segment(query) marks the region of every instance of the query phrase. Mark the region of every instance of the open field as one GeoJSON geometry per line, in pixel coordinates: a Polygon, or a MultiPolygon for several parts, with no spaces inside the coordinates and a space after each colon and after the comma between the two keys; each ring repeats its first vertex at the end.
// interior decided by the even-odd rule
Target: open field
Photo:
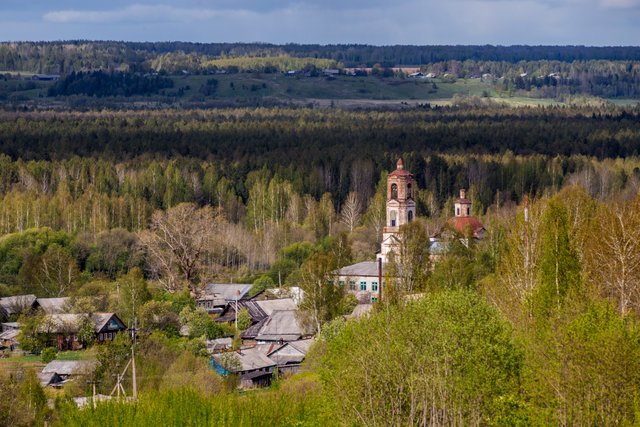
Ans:
{"type": "Polygon", "coordinates": [[[319,77],[287,76],[280,73],[239,73],[235,74],[171,76],[175,87],[162,90],[155,94],[142,96],[98,98],[88,96],[48,97],[47,92],[52,82],[21,80],[0,80],[0,103],[19,103],[36,104],[51,108],[57,108],[66,105],[79,106],[114,105],[127,105],[136,108],[155,108],[179,105],[189,107],[239,106],[288,104],[301,106],[357,108],[412,108],[427,104],[434,106],[449,106],[471,96],[475,102],[505,104],[510,107],[560,106],[573,104],[586,105],[600,105],[609,102],[618,106],[636,106],[640,101],[631,99],[606,99],[584,96],[575,97],[565,102],[549,98],[532,98],[524,96],[513,96],[497,92],[491,84],[478,78],[458,79],[438,79],[392,78],[339,76],[335,78],[319,77]]]}

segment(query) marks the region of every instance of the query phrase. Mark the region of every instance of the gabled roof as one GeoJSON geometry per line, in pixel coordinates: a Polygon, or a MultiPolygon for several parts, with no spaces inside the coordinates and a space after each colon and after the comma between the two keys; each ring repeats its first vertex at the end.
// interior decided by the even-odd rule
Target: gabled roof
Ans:
{"type": "Polygon", "coordinates": [[[95,313],[90,317],[95,326],[96,334],[103,330],[108,323],[112,321],[117,327],[108,329],[111,330],[123,330],[127,328],[122,321],[118,317],[115,313],[95,313]]]}
{"type": "MultiPolygon", "coordinates": [[[[252,321],[257,322],[265,318],[267,315],[257,303],[257,301],[251,300],[247,300],[243,301],[238,301],[238,311],[242,310],[243,308],[247,309],[252,321]]],[[[235,301],[227,306],[225,310],[221,316],[215,319],[216,322],[229,322],[234,321],[235,317],[235,301]]]]}
{"type": "MultiPolygon", "coordinates": [[[[63,314],[51,314],[46,316],[44,322],[39,328],[40,332],[49,333],[67,333],[72,334],[77,333],[85,320],[89,318],[89,315],[85,313],[75,314],[61,313],[63,314]]],[[[111,330],[122,330],[127,328],[122,321],[113,313],[95,313],[91,315],[91,320],[94,324],[95,332],[98,333],[113,319],[119,327],[111,330]]]]}
{"type": "Polygon", "coordinates": [[[294,341],[300,339],[304,334],[304,330],[299,322],[296,310],[283,310],[279,311],[274,311],[267,319],[257,335],[255,340],[262,341],[294,341]]]}
{"type": "Polygon", "coordinates": [[[0,306],[1,310],[7,317],[16,314],[18,314],[24,310],[34,307],[37,297],[31,293],[26,295],[12,296],[8,297],[0,298],[0,306]]]}
{"type": "Polygon", "coordinates": [[[84,320],[88,318],[88,314],[73,314],[64,313],[60,314],[51,314],[46,316],[39,328],[39,332],[48,333],[77,333],[81,326],[84,320]]]}
{"type": "Polygon", "coordinates": [[[37,374],[37,375],[40,382],[43,387],[50,385],[61,383],[63,381],[61,377],[56,373],[55,372],[51,372],[45,373],[41,372],[37,374]]]}
{"type": "Polygon", "coordinates": [[[304,359],[309,349],[315,340],[311,339],[306,339],[304,340],[299,340],[286,343],[283,345],[276,348],[268,354],[268,357],[280,366],[284,366],[289,364],[300,364],[304,359]]]}
{"type": "Polygon", "coordinates": [[[290,310],[297,310],[297,305],[292,298],[283,298],[281,299],[255,301],[259,308],[268,316],[272,315],[273,311],[290,310]]]}
{"type": "Polygon", "coordinates": [[[276,363],[267,357],[261,350],[254,348],[249,348],[230,353],[226,353],[218,354],[213,356],[214,361],[219,364],[231,354],[235,355],[239,362],[239,366],[235,367],[231,372],[239,373],[248,372],[266,368],[275,367],[276,363]]]}
{"type": "Polygon", "coordinates": [[[71,298],[65,297],[60,298],[37,298],[37,303],[42,310],[47,314],[58,314],[67,312],[67,305],[71,298]]]}
{"type": "Polygon", "coordinates": [[[0,333],[0,340],[8,340],[15,341],[18,336],[20,333],[20,331],[16,329],[12,330],[10,330],[0,333]]]}
{"type": "Polygon", "coordinates": [[[43,374],[52,373],[56,373],[62,376],[88,374],[94,371],[98,363],[96,360],[78,360],[74,361],[54,360],[45,366],[42,371],[43,374]]]}
{"type": "Polygon", "coordinates": [[[207,285],[203,296],[198,300],[213,300],[216,305],[225,305],[229,302],[237,300],[235,299],[242,300],[250,290],[252,286],[251,284],[212,284],[207,285]]]}
{"type": "Polygon", "coordinates": [[[244,339],[255,339],[258,334],[259,334],[260,330],[266,321],[267,321],[268,317],[265,316],[263,319],[254,324],[248,328],[243,332],[242,331],[241,338],[244,339]]]}

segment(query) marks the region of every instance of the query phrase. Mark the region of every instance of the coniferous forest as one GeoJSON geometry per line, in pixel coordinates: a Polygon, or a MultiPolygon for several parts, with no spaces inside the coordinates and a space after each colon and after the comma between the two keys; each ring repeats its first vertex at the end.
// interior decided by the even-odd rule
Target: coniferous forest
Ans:
{"type": "MultiPolygon", "coordinates": [[[[640,186],[640,111],[638,107],[605,105],[518,107],[468,104],[455,106],[424,105],[405,109],[271,108],[9,109],[0,113],[0,297],[31,294],[41,298],[68,297],[72,313],[114,312],[137,333],[135,345],[126,333],[105,344],[93,343],[93,330],[77,333],[83,351],[58,351],[42,336],[43,314],[35,310],[11,314],[1,321],[20,323],[20,355],[0,349],[0,425],[108,426],[113,425],[314,425],[634,425],[640,422],[640,186]],[[206,342],[230,337],[234,349],[240,348],[240,335],[252,325],[246,309],[237,313],[237,322],[217,323],[194,300],[211,282],[251,284],[251,296],[301,287],[300,320],[315,327],[315,340],[298,374],[278,376],[267,388],[239,392],[238,378],[212,370],[206,342]],[[363,318],[349,316],[358,302],[336,279],[336,269],[375,258],[386,222],[387,178],[400,157],[415,177],[416,220],[400,228],[402,256],[387,268],[382,297],[363,318]],[[480,240],[468,234],[446,234],[446,252],[431,252],[430,237],[442,236],[462,188],[486,231],[480,240]],[[36,374],[44,363],[55,360],[96,359],[97,370],[58,389],[43,386],[36,374]],[[72,398],[114,391],[134,345],[136,350],[138,400],[112,400],[78,408],[72,398]]],[[[541,51],[559,61],[637,61],[638,48],[472,48],[460,47],[404,48],[180,44],[181,55],[255,55],[255,50],[348,63],[389,62],[461,61],[547,61],[541,51]]],[[[130,79],[98,70],[119,58],[153,61],[156,55],[173,55],[177,45],[103,42],[90,59],[101,63],[90,72],[74,69],[49,89],[99,98],[115,89],[126,96],[170,89],[173,81],[161,73],[130,79]]],[[[64,56],[73,46],[26,43],[0,46],[0,64],[42,72],[64,72],[32,58],[39,51],[64,56]]],[[[121,381],[125,390],[133,389],[130,376],[121,381]]]]}

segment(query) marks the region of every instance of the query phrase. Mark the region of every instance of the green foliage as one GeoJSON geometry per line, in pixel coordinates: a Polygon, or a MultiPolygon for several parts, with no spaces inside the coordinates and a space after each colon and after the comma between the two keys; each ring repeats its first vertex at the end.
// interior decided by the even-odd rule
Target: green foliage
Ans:
{"type": "Polygon", "coordinates": [[[348,314],[344,311],[353,306],[346,301],[346,292],[344,286],[340,286],[335,276],[336,258],[331,255],[317,253],[304,262],[297,274],[298,284],[305,294],[299,305],[304,325],[310,330],[319,333],[323,324],[340,315],[348,314]]]}
{"type": "Polygon", "coordinates": [[[250,327],[252,323],[252,321],[248,311],[246,308],[243,308],[239,311],[238,316],[238,329],[242,331],[243,331],[250,327]]]}
{"type": "Polygon", "coordinates": [[[122,276],[117,279],[118,291],[118,303],[117,312],[119,316],[125,324],[133,324],[134,317],[136,317],[145,303],[151,299],[151,294],[147,287],[147,283],[140,268],[135,267],[129,271],[126,275],[122,276]]]}
{"type": "Polygon", "coordinates": [[[335,395],[342,419],[353,419],[362,424],[407,425],[435,422],[470,424],[481,423],[499,416],[502,410],[495,404],[501,396],[517,395],[522,366],[522,353],[511,336],[511,329],[486,302],[472,292],[450,291],[431,295],[427,298],[410,303],[403,308],[396,307],[381,311],[361,321],[347,323],[334,339],[329,341],[322,376],[329,395],[335,395]],[[369,405],[371,399],[375,399],[376,405],[369,405]]]}
{"type": "Polygon", "coordinates": [[[151,330],[162,331],[171,336],[177,336],[180,329],[180,320],[178,314],[176,314],[170,301],[156,301],[152,300],[144,304],[139,310],[140,320],[139,326],[146,330],[151,330]]]}
{"type": "Polygon", "coordinates": [[[44,363],[48,363],[56,359],[57,355],[57,349],[54,347],[48,347],[44,349],[43,349],[41,353],[41,361],[44,363]]]}
{"type": "Polygon", "coordinates": [[[45,253],[50,245],[56,244],[64,247],[69,244],[71,237],[66,233],[62,231],[55,231],[47,227],[29,229],[23,232],[8,234],[0,238],[0,281],[10,284],[15,283],[19,273],[24,265],[25,261],[41,255],[45,253]]]}
{"type": "Polygon", "coordinates": [[[525,384],[525,390],[532,396],[536,415],[543,424],[588,425],[631,425],[637,421],[636,408],[640,386],[640,333],[634,320],[621,317],[609,302],[592,303],[583,313],[574,316],[567,314],[552,323],[552,328],[529,338],[527,355],[531,373],[525,384]]]}
{"type": "Polygon", "coordinates": [[[283,387],[278,391],[270,391],[241,395],[230,393],[223,393],[210,397],[190,388],[145,393],[141,395],[139,401],[134,404],[111,401],[98,404],[96,409],[90,408],[82,410],[72,407],[67,407],[60,411],[55,425],[64,426],[102,427],[123,425],[134,426],[212,426],[226,425],[241,426],[274,425],[320,427],[339,423],[326,412],[317,382],[299,380],[287,387],[283,387]]]}
{"type": "Polygon", "coordinates": [[[38,354],[46,347],[49,340],[48,334],[40,333],[40,329],[44,321],[44,314],[36,312],[38,313],[34,313],[24,314],[19,317],[18,321],[20,325],[20,334],[18,338],[19,343],[22,350],[28,352],[38,354]]]}
{"type": "Polygon", "coordinates": [[[0,425],[13,426],[20,427],[24,426],[43,425],[49,417],[50,411],[47,405],[47,397],[35,372],[31,368],[12,376],[0,375],[0,425]]]}
{"type": "Polygon", "coordinates": [[[249,292],[249,296],[252,297],[257,295],[267,289],[272,288],[275,284],[273,280],[270,276],[266,275],[262,275],[257,279],[253,282],[253,286],[251,288],[249,292]]]}
{"type": "Polygon", "coordinates": [[[91,346],[94,342],[96,338],[96,334],[95,325],[90,318],[86,318],[82,323],[78,331],[77,336],[78,340],[82,343],[83,347],[87,348],[91,346]]]}
{"type": "Polygon", "coordinates": [[[181,324],[188,327],[189,337],[194,338],[204,337],[208,339],[214,339],[223,336],[223,330],[217,323],[213,321],[206,311],[202,308],[193,309],[189,307],[185,307],[180,314],[180,320],[181,324]]]}
{"type": "Polygon", "coordinates": [[[173,87],[174,82],[169,78],[157,75],[153,76],[149,76],[130,73],[109,73],[99,70],[90,72],[73,72],[50,87],[48,91],[48,96],[65,96],[82,94],[83,95],[100,97],[111,96],[129,96],[155,93],[162,89],[173,87]]]}
{"type": "Polygon", "coordinates": [[[543,216],[543,231],[541,251],[541,257],[538,278],[539,284],[534,297],[539,314],[544,317],[552,311],[560,309],[567,294],[577,298],[581,290],[581,279],[580,264],[571,239],[567,211],[563,204],[557,199],[551,199],[543,216]]]}

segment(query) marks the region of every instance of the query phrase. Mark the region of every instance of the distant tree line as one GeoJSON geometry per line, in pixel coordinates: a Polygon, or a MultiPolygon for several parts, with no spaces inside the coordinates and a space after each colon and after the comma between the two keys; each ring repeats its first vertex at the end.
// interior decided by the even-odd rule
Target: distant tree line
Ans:
{"type": "Polygon", "coordinates": [[[56,96],[81,95],[101,97],[112,96],[122,96],[145,95],[155,93],[162,89],[173,87],[173,80],[167,77],[156,75],[145,75],[133,73],[94,71],[92,72],[73,72],[50,87],[48,91],[48,96],[56,96]]]}
{"type": "MultiPolygon", "coordinates": [[[[151,62],[162,57],[169,58],[173,55],[181,58],[178,62],[187,70],[199,69],[202,56],[213,58],[238,57],[276,57],[284,55],[292,57],[325,59],[339,62],[347,66],[372,66],[377,63],[387,67],[402,65],[419,65],[449,61],[489,61],[515,63],[522,61],[552,60],[566,62],[597,60],[620,61],[640,61],[640,47],[532,46],[448,46],[444,45],[424,46],[405,45],[385,46],[359,45],[304,45],[292,44],[280,45],[256,43],[200,43],[178,42],[128,42],[75,40],[73,41],[0,43],[0,69],[5,70],[68,74],[74,72],[98,69],[142,71],[149,70],[151,62]]],[[[164,66],[170,65],[166,60],[164,66]]]]}

